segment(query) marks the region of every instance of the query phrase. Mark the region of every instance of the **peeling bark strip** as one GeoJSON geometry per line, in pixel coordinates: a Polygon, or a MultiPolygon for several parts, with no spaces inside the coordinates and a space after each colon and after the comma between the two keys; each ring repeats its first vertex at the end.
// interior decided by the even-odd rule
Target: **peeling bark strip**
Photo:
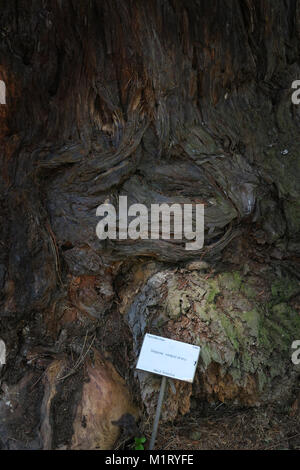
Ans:
{"type": "MultiPolygon", "coordinates": [[[[300,365],[292,363],[292,344],[300,339],[300,266],[300,107],[292,103],[293,83],[300,79],[300,0],[46,0],[0,0],[0,79],[6,86],[6,104],[0,106],[0,335],[6,346],[6,364],[1,366],[0,415],[0,446],[4,448],[113,448],[120,433],[122,416],[129,414],[135,419],[153,414],[159,385],[145,375],[135,373],[136,358],[145,332],[201,345],[202,352],[194,385],[177,383],[163,412],[163,420],[174,419],[190,410],[191,397],[197,405],[219,401],[240,406],[289,403],[296,391],[300,365]],[[98,240],[96,208],[107,201],[117,208],[120,196],[126,196],[128,205],[203,205],[205,211],[204,246],[196,250],[185,250],[185,243],[175,238],[98,240]]],[[[138,424],[145,433],[148,418],[138,424]]]]}

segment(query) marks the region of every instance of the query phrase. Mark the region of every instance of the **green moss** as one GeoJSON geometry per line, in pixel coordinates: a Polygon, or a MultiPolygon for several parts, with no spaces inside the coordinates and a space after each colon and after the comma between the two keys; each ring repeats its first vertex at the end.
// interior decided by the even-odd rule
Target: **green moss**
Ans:
{"type": "Polygon", "coordinates": [[[256,378],[259,390],[265,393],[272,381],[271,375],[284,377],[286,366],[290,358],[292,341],[296,334],[300,333],[300,317],[289,303],[291,298],[300,291],[299,282],[288,277],[282,278],[275,278],[271,268],[262,280],[255,275],[244,277],[240,271],[222,273],[211,279],[205,279],[205,274],[193,274],[192,280],[184,290],[178,290],[176,278],[169,286],[168,296],[166,300],[167,313],[178,314],[179,300],[186,296],[186,302],[181,301],[181,312],[186,315],[192,320],[194,315],[202,320],[191,323],[190,330],[196,344],[201,345],[201,355],[202,367],[206,369],[214,362],[221,366],[220,372],[225,371],[231,375],[235,383],[242,387],[247,386],[247,378],[249,374],[256,378]],[[272,293],[267,300],[257,294],[263,290],[272,293]],[[190,309],[190,304],[195,307],[190,309]]]}
{"type": "Polygon", "coordinates": [[[257,337],[259,329],[260,317],[260,316],[259,312],[255,309],[252,310],[247,312],[243,312],[241,316],[242,318],[247,324],[253,336],[257,337]]]}
{"type": "Polygon", "coordinates": [[[201,303],[195,302],[194,305],[195,312],[198,317],[202,320],[206,322],[211,321],[211,316],[208,314],[206,306],[203,306],[201,303]]]}
{"type": "Polygon", "coordinates": [[[294,309],[285,302],[281,302],[275,305],[271,303],[267,305],[267,309],[269,312],[268,316],[265,315],[260,323],[258,334],[259,344],[265,347],[265,349],[272,351],[274,347],[279,347],[284,351],[290,348],[291,341],[296,330],[300,332],[300,317],[294,309]]]}
{"type": "Polygon", "coordinates": [[[206,299],[208,303],[214,303],[215,301],[216,296],[220,293],[220,290],[216,281],[214,280],[212,281],[210,281],[210,287],[208,292],[206,296],[206,299]]]}
{"type": "Polygon", "coordinates": [[[205,368],[207,368],[211,362],[211,353],[210,348],[206,345],[204,345],[200,343],[201,345],[201,359],[203,363],[205,368]]]}
{"type": "Polygon", "coordinates": [[[212,346],[205,344],[202,343],[201,352],[201,359],[206,369],[212,361],[220,364],[222,364],[224,361],[219,350],[218,350],[212,346]]]}
{"type": "Polygon", "coordinates": [[[284,328],[282,324],[281,324],[276,321],[271,321],[270,319],[266,319],[264,326],[267,330],[270,338],[273,344],[273,347],[277,347],[279,346],[282,351],[284,351],[290,348],[291,342],[291,332],[287,333],[286,329],[284,328]]]}
{"type": "Polygon", "coordinates": [[[189,297],[187,292],[178,290],[175,286],[174,288],[170,289],[168,294],[167,303],[167,313],[170,318],[175,319],[179,318],[179,317],[187,312],[190,308],[190,304],[189,297]]]}
{"type": "Polygon", "coordinates": [[[257,295],[257,292],[249,283],[245,282],[246,283],[242,283],[241,287],[241,291],[247,298],[252,299],[256,299],[257,295]]]}
{"type": "Polygon", "coordinates": [[[219,277],[219,284],[221,288],[224,288],[231,291],[239,291],[241,287],[242,283],[242,279],[240,273],[236,271],[232,272],[228,272],[222,273],[219,277]]]}
{"type": "Polygon", "coordinates": [[[235,271],[234,273],[233,271],[234,282],[235,280],[236,289],[239,290],[241,286],[242,282],[242,278],[239,272],[235,271]]]}
{"type": "Polygon", "coordinates": [[[242,377],[241,369],[238,363],[237,367],[232,367],[230,373],[235,383],[239,383],[242,377]]]}
{"type": "Polygon", "coordinates": [[[257,372],[259,388],[260,392],[263,391],[263,390],[265,386],[268,382],[268,378],[266,377],[266,373],[262,370],[261,369],[257,372]]]}
{"type": "Polygon", "coordinates": [[[298,312],[286,303],[282,302],[272,307],[273,319],[274,322],[282,324],[285,329],[291,334],[296,331],[300,333],[300,317],[298,312]]]}
{"type": "Polygon", "coordinates": [[[264,326],[261,326],[259,330],[258,337],[258,345],[264,347],[264,349],[269,350],[272,348],[272,341],[267,330],[264,326]]]}
{"type": "Polygon", "coordinates": [[[275,348],[280,348],[285,351],[289,348],[295,331],[300,331],[300,317],[294,309],[285,302],[281,302],[275,305],[271,303],[266,304],[265,309],[268,313],[268,315],[262,313],[258,326],[258,344],[271,352],[275,348]]]}
{"type": "Polygon", "coordinates": [[[254,370],[253,364],[252,357],[247,349],[244,351],[243,352],[243,362],[245,371],[249,372],[253,372],[254,370]]]}
{"type": "Polygon", "coordinates": [[[239,339],[238,338],[238,334],[237,330],[235,326],[232,322],[225,314],[221,314],[220,317],[221,324],[228,338],[236,351],[239,351],[240,347],[239,339]]]}
{"type": "Polygon", "coordinates": [[[294,279],[291,279],[287,277],[279,279],[272,283],[271,290],[273,300],[277,302],[289,300],[290,298],[299,293],[300,293],[300,287],[299,282],[294,279]]]}

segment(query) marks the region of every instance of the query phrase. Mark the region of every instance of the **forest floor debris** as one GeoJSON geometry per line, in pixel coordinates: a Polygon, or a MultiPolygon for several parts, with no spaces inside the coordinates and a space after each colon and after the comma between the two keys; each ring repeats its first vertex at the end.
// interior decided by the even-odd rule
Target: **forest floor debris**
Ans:
{"type": "MultiPolygon", "coordinates": [[[[193,411],[173,423],[162,424],[159,428],[157,439],[156,449],[171,450],[294,450],[300,450],[300,397],[290,407],[280,408],[274,405],[258,408],[235,409],[222,404],[207,412],[193,411]]],[[[147,441],[151,437],[151,429],[146,433],[147,441]]]]}

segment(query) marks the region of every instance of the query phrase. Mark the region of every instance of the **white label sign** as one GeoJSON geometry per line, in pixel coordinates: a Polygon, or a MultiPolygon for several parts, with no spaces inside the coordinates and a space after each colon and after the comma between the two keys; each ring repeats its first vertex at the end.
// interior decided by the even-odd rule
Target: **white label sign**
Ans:
{"type": "Polygon", "coordinates": [[[146,334],[143,343],[136,368],[140,370],[146,371],[176,379],[192,383],[194,379],[195,372],[200,352],[200,347],[154,335],[146,334]]]}

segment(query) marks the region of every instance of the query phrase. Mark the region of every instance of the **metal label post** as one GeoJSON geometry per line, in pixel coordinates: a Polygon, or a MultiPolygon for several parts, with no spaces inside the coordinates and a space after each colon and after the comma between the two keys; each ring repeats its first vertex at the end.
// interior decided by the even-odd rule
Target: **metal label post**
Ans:
{"type": "Polygon", "coordinates": [[[156,438],[157,434],[158,426],[160,418],[163,400],[166,386],[167,379],[166,376],[163,376],[161,382],[160,390],[156,412],[153,427],[150,443],[149,448],[149,450],[153,450],[154,448],[156,438]]]}

